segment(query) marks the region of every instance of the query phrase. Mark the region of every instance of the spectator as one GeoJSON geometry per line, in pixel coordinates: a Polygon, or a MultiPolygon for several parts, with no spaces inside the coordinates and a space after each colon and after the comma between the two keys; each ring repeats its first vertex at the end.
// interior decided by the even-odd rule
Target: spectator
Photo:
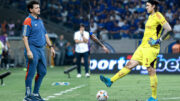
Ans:
{"type": "Polygon", "coordinates": [[[129,31],[129,25],[127,21],[126,20],[124,26],[122,26],[121,30],[122,28],[122,38],[131,38],[129,31]]]}
{"type": "Polygon", "coordinates": [[[66,52],[65,49],[66,51],[66,46],[67,42],[64,38],[64,35],[60,35],[59,38],[60,39],[56,41],[55,45],[58,49],[59,56],[58,54],[57,59],[56,61],[57,65],[64,65],[65,56],[66,52]]]}
{"type": "Polygon", "coordinates": [[[180,33],[180,20],[177,20],[177,23],[175,24],[173,29],[174,33],[180,33]]]}
{"type": "Polygon", "coordinates": [[[135,20],[131,20],[130,25],[130,29],[129,30],[132,36],[133,34],[134,32],[135,34],[135,30],[136,31],[138,27],[134,21],[135,20]]]}
{"type": "Polygon", "coordinates": [[[8,26],[6,21],[5,19],[1,25],[2,29],[3,34],[4,33],[8,32],[7,31],[8,26]]]}
{"type": "Polygon", "coordinates": [[[8,31],[10,36],[14,36],[15,34],[15,30],[14,32],[15,28],[15,25],[11,19],[10,22],[8,25],[8,31]]]}
{"type": "Polygon", "coordinates": [[[65,9],[64,8],[61,14],[62,18],[62,22],[64,23],[68,21],[67,20],[68,11],[65,9]]]}
{"type": "Polygon", "coordinates": [[[100,32],[100,37],[103,41],[108,40],[108,31],[103,27],[101,31],[100,32]]]}
{"type": "Polygon", "coordinates": [[[177,22],[173,29],[173,30],[175,34],[175,36],[174,37],[178,39],[180,39],[180,20],[177,20],[177,22]]]}
{"type": "Polygon", "coordinates": [[[82,56],[84,58],[85,72],[86,73],[85,76],[88,77],[90,76],[89,71],[88,56],[89,55],[88,52],[89,51],[88,46],[89,34],[86,30],[85,32],[85,28],[84,24],[80,24],[80,26],[79,31],[75,32],[74,35],[74,39],[76,44],[75,45],[76,59],[77,69],[78,75],[77,73],[77,78],[80,78],[81,76],[81,60],[82,56]]]}
{"type": "Polygon", "coordinates": [[[171,21],[172,19],[173,14],[172,13],[170,9],[166,12],[165,16],[171,21]]]}
{"type": "Polygon", "coordinates": [[[8,39],[7,35],[8,37],[7,33],[4,33],[4,34],[0,36],[0,40],[3,44],[5,47],[5,51],[9,51],[8,50],[10,47],[10,45],[8,41],[8,39]]]}
{"type": "Polygon", "coordinates": [[[145,5],[140,2],[142,1],[139,1],[139,3],[136,7],[137,9],[135,10],[139,13],[142,13],[146,11],[145,9],[145,5]]]}
{"type": "Polygon", "coordinates": [[[93,23],[93,20],[91,20],[90,27],[90,32],[93,32],[97,37],[97,25],[94,21],[93,23]]]}
{"type": "Polygon", "coordinates": [[[124,26],[125,23],[124,22],[125,20],[120,19],[118,22],[118,26],[120,27],[124,26]]]}
{"type": "Polygon", "coordinates": [[[73,62],[74,58],[74,49],[70,42],[67,42],[66,49],[66,60],[65,58],[66,64],[71,65],[75,62],[73,62]]]}
{"type": "Polygon", "coordinates": [[[0,41],[3,43],[4,47],[2,55],[2,58],[1,67],[5,67],[4,66],[8,69],[9,68],[8,59],[9,53],[8,55],[9,51],[10,45],[8,41],[7,33],[5,33],[1,36],[0,37],[0,41]]]}
{"type": "Polygon", "coordinates": [[[54,17],[54,21],[57,23],[61,22],[62,18],[61,17],[61,11],[62,10],[58,9],[54,17]]]}
{"type": "Polygon", "coordinates": [[[136,9],[135,10],[134,3],[130,3],[130,6],[129,11],[132,13],[134,13],[136,9]]]}
{"type": "Polygon", "coordinates": [[[138,23],[138,29],[134,32],[133,37],[133,38],[138,39],[142,39],[143,37],[144,30],[142,26],[142,24],[138,23]]]}
{"type": "Polygon", "coordinates": [[[120,32],[121,28],[119,27],[117,22],[114,21],[114,26],[110,32],[110,33],[114,40],[115,39],[120,39],[121,37],[120,32]]]}
{"type": "Polygon", "coordinates": [[[1,63],[2,55],[4,47],[3,43],[2,42],[1,40],[0,42],[0,65],[1,63]]]}

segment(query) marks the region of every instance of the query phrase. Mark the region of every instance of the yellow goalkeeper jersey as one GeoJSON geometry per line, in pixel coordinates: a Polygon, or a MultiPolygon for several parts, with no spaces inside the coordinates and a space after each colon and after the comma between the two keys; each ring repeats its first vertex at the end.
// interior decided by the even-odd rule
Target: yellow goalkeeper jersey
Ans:
{"type": "MultiPolygon", "coordinates": [[[[156,12],[152,15],[153,14],[149,15],[149,16],[147,21],[145,25],[145,30],[141,45],[139,46],[144,47],[151,47],[149,43],[148,42],[150,38],[154,38],[152,39],[156,40],[160,38],[163,27],[162,26],[167,22],[163,15],[159,12],[156,12]]],[[[153,45],[155,46],[151,46],[153,47],[160,48],[160,45],[153,45]]]]}

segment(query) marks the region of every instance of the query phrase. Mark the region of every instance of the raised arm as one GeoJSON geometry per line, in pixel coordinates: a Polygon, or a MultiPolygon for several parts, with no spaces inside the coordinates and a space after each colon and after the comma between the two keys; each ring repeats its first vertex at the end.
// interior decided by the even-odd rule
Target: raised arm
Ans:
{"type": "Polygon", "coordinates": [[[100,42],[98,38],[93,34],[89,36],[91,37],[90,38],[95,42],[102,47],[103,47],[105,46],[101,43],[103,42],[100,42]]]}
{"type": "Polygon", "coordinates": [[[103,50],[107,53],[109,53],[109,51],[102,43],[93,33],[92,35],[91,33],[90,38],[103,48],[103,50]]]}

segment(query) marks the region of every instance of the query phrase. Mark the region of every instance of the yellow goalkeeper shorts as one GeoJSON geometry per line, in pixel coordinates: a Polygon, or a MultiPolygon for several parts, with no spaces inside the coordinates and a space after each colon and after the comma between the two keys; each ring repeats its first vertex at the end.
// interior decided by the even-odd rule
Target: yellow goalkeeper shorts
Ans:
{"type": "Polygon", "coordinates": [[[155,68],[156,68],[157,58],[158,55],[160,50],[159,48],[149,47],[145,47],[147,48],[139,46],[136,50],[131,59],[134,60],[138,61],[139,62],[141,63],[139,64],[145,67],[149,67],[151,66],[155,68]]]}

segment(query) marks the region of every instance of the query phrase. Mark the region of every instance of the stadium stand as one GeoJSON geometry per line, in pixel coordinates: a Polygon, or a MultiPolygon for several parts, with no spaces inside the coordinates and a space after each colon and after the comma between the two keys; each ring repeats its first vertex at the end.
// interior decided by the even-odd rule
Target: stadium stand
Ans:
{"type": "MultiPolygon", "coordinates": [[[[99,32],[104,28],[108,31],[108,35],[109,39],[119,39],[123,38],[140,39],[143,37],[144,25],[148,16],[146,14],[145,4],[147,0],[100,0],[91,0],[91,24],[92,24],[98,28],[92,28],[97,30],[91,30],[94,31],[98,36],[100,35],[99,32]]],[[[173,27],[177,25],[180,19],[180,8],[178,8],[180,5],[179,1],[175,0],[161,0],[161,6],[158,8],[160,12],[162,12],[166,17],[166,18],[171,25],[173,27]]]]}
{"type": "MultiPolygon", "coordinates": [[[[41,3],[41,13],[42,17],[46,19],[54,22],[60,25],[77,30],[78,26],[80,23],[84,23],[87,27],[92,26],[90,30],[97,34],[98,37],[100,37],[100,33],[102,29],[106,29],[108,32],[108,39],[118,39],[125,38],[140,39],[143,37],[144,25],[145,27],[144,22],[145,24],[147,18],[145,6],[145,2],[148,0],[140,0],[142,1],[136,0],[93,0],[89,1],[83,0],[39,0],[41,3]]],[[[174,0],[161,0],[161,6],[157,9],[165,15],[167,20],[169,21],[173,28],[179,24],[180,20],[179,15],[180,17],[180,8],[178,8],[180,5],[180,1],[174,0]]],[[[5,7],[10,7],[7,5],[12,5],[12,6],[21,10],[25,12],[26,11],[25,7],[29,0],[7,0],[5,1],[1,0],[4,2],[0,3],[5,7]]],[[[176,31],[177,27],[175,27],[176,31]]]]}

